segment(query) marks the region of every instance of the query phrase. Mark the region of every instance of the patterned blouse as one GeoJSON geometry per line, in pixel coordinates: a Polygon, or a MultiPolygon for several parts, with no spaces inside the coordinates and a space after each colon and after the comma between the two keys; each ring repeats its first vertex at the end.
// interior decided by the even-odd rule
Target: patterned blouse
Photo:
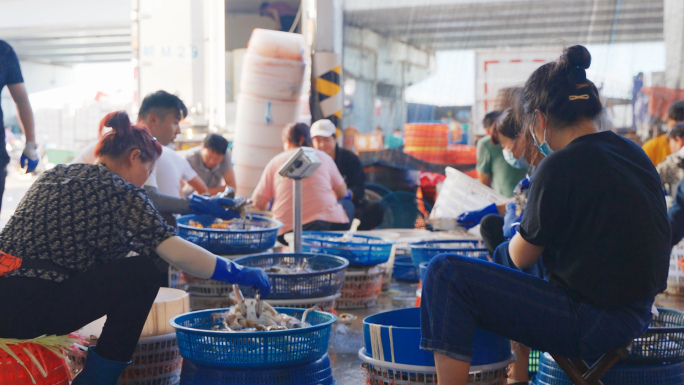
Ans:
{"type": "Polygon", "coordinates": [[[60,165],[42,174],[29,189],[11,218],[0,234],[0,251],[22,259],[19,269],[0,272],[0,276],[7,277],[15,276],[34,277],[61,282],[76,272],[84,272],[117,259],[124,258],[132,251],[142,255],[150,255],[161,242],[175,234],[175,229],[167,225],[155,209],[143,189],[135,186],[109,170],[103,165],[72,164],[60,165]]]}

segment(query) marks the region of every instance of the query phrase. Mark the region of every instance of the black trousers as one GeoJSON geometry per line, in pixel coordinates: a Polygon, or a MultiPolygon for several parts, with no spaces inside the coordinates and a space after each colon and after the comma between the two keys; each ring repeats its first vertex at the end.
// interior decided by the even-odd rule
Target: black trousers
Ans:
{"type": "Polygon", "coordinates": [[[484,216],[480,223],[480,232],[486,247],[490,255],[492,255],[497,246],[506,240],[503,234],[503,228],[504,220],[503,216],[496,214],[491,214],[484,216]]]}
{"type": "Polygon", "coordinates": [[[68,334],[107,314],[107,320],[97,344],[97,354],[106,359],[117,361],[129,361],[133,354],[151,307],[160,287],[157,268],[149,257],[131,257],[114,261],[84,273],[78,273],[62,283],[37,278],[17,277],[0,277],[0,337],[7,338],[29,339],[45,335],[63,335],[68,334]]]}

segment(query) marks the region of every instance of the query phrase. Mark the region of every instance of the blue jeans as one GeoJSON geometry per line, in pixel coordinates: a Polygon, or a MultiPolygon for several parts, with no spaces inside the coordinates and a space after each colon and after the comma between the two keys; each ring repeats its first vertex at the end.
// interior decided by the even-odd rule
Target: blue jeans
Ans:
{"type": "Polygon", "coordinates": [[[512,269],[521,271],[541,279],[545,279],[545,269],[541,257],[536,264],[524,269],[519,269],[513,262],[510,257],[508,248],[510,241],[505,241],[495,248],[494,252],[492,254],[492,261],[495,263],[512,269]]]}
{"type": "Polygon", "coordinates": [[[565,291],[549,282],[519,271],[485,261],[452,254],[440,254],[430,261],[423,286],[421,305],[421,348],[446,355],[459,360],[470,362],[472,355],[473,335],[476,328],[490,331],[535,349],[574,358],[593,359],[614,348],[625,346],[645,331],[650,323],[653,298],[621,307],[601,308],[571,298],[565,291]]]}

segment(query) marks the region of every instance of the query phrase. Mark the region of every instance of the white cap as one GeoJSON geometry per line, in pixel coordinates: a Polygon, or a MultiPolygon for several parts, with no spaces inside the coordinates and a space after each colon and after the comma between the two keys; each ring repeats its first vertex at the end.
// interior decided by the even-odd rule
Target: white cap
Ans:
{"type": "Polygon", "coordinates": [[[333,136],[336,132],[336,128],[334,124],[330,120],[326,119],[321,119],[313,123],[311,127],[310,132],[312,138],[317,136],[324,137],[329,137],[333,136]]]}

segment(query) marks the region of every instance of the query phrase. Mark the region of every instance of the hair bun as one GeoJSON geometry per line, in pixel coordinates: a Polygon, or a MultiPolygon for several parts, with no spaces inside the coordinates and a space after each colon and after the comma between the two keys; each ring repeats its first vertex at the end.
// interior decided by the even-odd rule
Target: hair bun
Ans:
{"type": "Polygon", "coordinates": [[[563,56],[567,62],[568,66],[572,68],[578,67],[582,69],[589,69],[591,62],[591,56],[588,50],[584,46],[580,45],[574,45],[564,50],[564,54],[563,56]]]}
{"type": "Polygon", "coordinates": [[[131,129],[131,124],[130,119],[126,111],[121,110],[109,113],[102,119],[101,124],[101,129],[102,126],[111,128],[115,131],[125,133],[129,132],[131,129]]]}

